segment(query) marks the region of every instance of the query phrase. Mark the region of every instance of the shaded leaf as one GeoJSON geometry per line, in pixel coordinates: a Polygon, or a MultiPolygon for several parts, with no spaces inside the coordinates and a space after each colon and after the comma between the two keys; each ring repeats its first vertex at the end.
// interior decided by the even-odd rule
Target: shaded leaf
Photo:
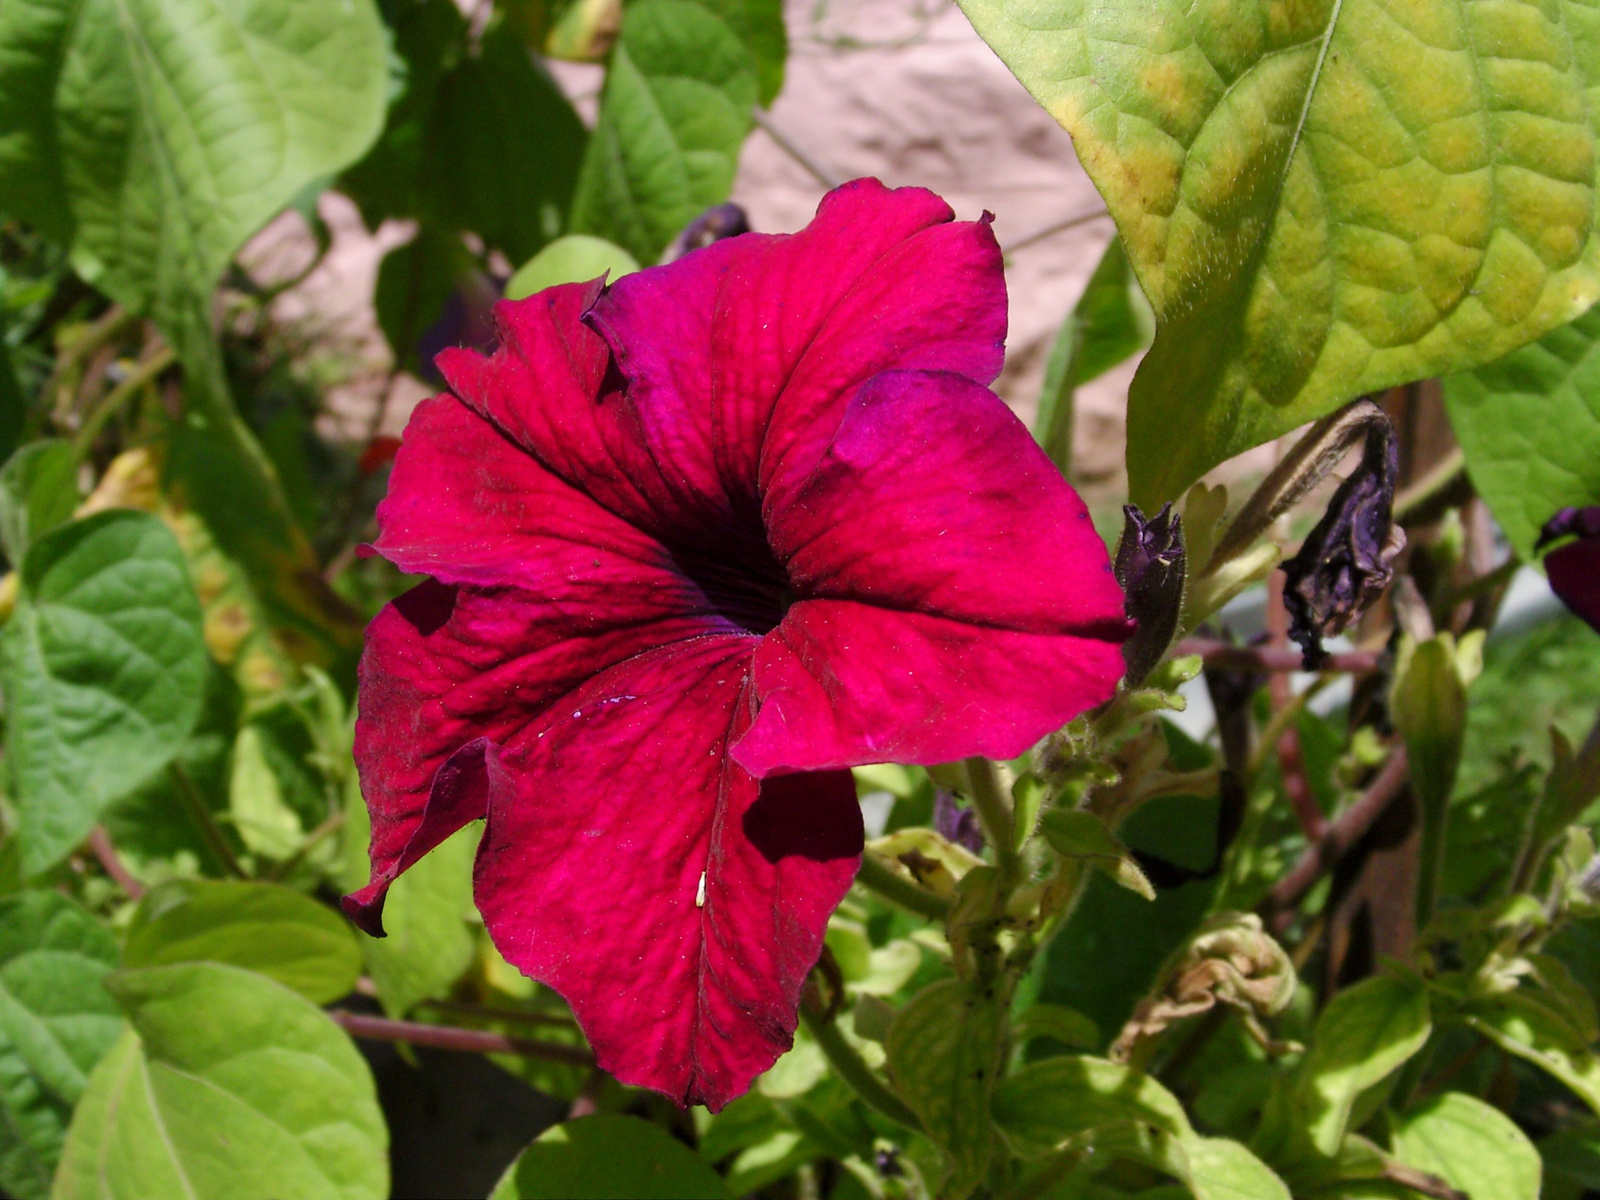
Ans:
{"type": "Polygon", "coordinates": [[[1031,1157],[1044,1156],[1069,1139],[1094,1129],[1123,1124],[1140,1124],[1177,1135],[1189,1132],[1189,1123],[1178,1100],[1158,1081],[1132,1068],[1099,1057],[1065,1056],[1034,1063],[1010,1074],[995,1090],[992,1107],[993,1118],[1016,1153],[1031,1157]]]}
{"type": "Polygon", "coordinates": [[[0,902],[0,1189],[24,1200],[40,1200],[47,1195],[72,1113],[95,1065],[115,1041],[122,1026],[120,1012],[100,982],[116,966],[117,952],[113,935],[74,902],[55,892],[27,891],[0,902]]]}
{"type": "Polygon", "coordinates": [[[489,1200],[626,1200],[631,1197],[640,1200],[727,1200],[732,1194],[710,1166],[656,1125],[632,1116],[596,1114],[560,1124],[546,1131],[511,1164],[492,1192],[489,1200]]]}
{"type": "Polygon", "coordinates": [[[946,1154],[947,1170],[940,1194],[960,1200],[980,1184],[987,1173],[993,1150],[994,1137],[989,1104],[998,1068],[1003,1016],[991,984],[945,979],[925,987],[900,1011],[885,1042],[889,1070],[899,1094],[923,1122],[928,1135],[946,1154]]]}
{"type": "Polygon", "coordinates": [[[1398,9],[1382,0],[1321,0],[1287,7],[1264,0],[1200,4],[1050,0],[1026,7],[995,0],[961,0],[978,31],[1073,138],[1078,156],[1105,198],[1159,323],[1130,395],[1128,464],[1133,501],[1149,512],[1218,462],[1379,388],[1491,360],[1575,317],[1600,295],[1600,253],[1592,236],[1595,168],[1591,90],[1600,74],[1600,46],[1584,3],[1489,6],[1430,0],[1398,9]]]}
{"type": "Polygon", "coordinates": [[[1463,450],[1474,487],[1489,506],[1513,547],[1524,560],[1531,560],[1541,526],[1559,509],[1594,504],[1600,495],[1600,310],[1600,306],[1535,342],[1474,371],[1445,378],[1444,395],[1452,429],[1463,450]]]}
{"type": "Polygon", "coordinates": [[[29,544],[71,518],[80,501],[76,478],[78,463],[70,443],[59,439],[43,439],[24,446],[9,457],[0,469],[0,545],[13,565],[20,563],[29,544]]]}
{"type": "Polygon", "coordinates": [[[642,263],[654,263],[679,231],[704,210],[727,199],[758,88],[752,54],[726,22],[695,0],[640,0],[626,10],[622,32],[609,64],[598,122],[585,154],[571,213],[571,231],[600,235],[621,247],[642,263]]]}
{"type": "Polygon", "coordinates": [[[237,967],[213,963],[190,963],[118,972],[105,982],[127,1013],[133,1026],[95,1070],[73,1120],[53,1193],[55,1200],[138,1200],[158,1196],[271,1196],[285,1200],[380,1200],[388,1194],[387,1135],[370,1071],[348,1037],[311,1003],[274,981],[237,967]]]}
{"type": "Polygon", "coordinates": [[[133,790],[172,759],[194,727],[199,714],[207,666],[198,606],[183,556],[171,532],[155,517],[126,510],[101,513],[57,530],[31,547],[23,565],[18,606],[0,641],[0,679],[7,705],[6,748],[13,770],[22,822],[22,865],[29,875],[50,866],[86,835],[108,804],[133,790]]]}
{"type": "Polygon", "coordinates": [[[1126,846],[1111,833],[1097,816],[1084,810],[1051,808],[1040,819],[1040,831],[1055,851],[1067,858],[1083,860],[1122,886],[1149,900],[1155,899],[1155,890],[1126,846]]]}
{"type": "Polygon", "coordinates": [[[1113,236],[1075,305],[1058,332],[1047,365],[1034,426],[1035,438],[1064,473],[1071,468],[1075,390],[1145,349],[1150,344],[1155,320],[1133,274],[1120,238],[1113,236]]]}
{"type": "Polygon", "coordinates": [[[182,962],[205,961],[232,964],[272,978],[321,1006],[351,992],[361,969],[360,951],[347,921],[337,912],[287,887],[274,884],[239,881],[173,880],[149,891],[141,901],[127,934],[123,960],[128,967],[159,966],[182,962]]]}
{"type": "Polygon", "coordinates": [[[1479,1002],[1471,1007],[1466,1018],[1468,1024],[1503,1050],[1542,1069],[1568,1088],[1600,1115],[1600,1059],[1586,1046],[1576,1042],[1568,1025],[1547,1007],[1517,991],[1490,1001],[1479,1002]]]}

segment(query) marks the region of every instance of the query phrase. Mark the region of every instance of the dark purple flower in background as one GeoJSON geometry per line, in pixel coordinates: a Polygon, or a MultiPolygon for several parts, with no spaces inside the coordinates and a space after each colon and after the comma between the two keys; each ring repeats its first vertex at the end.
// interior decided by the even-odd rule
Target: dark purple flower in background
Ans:
{"type": "Polygon", "coordinates": [[[1552,589],[1568,608],[1600,633],[1600,505],[1583,508],[1563,508],[1543,527],[1535,551],[1557,542],[1562,542],[1545,555],[1544,563],[1552,589]]]}

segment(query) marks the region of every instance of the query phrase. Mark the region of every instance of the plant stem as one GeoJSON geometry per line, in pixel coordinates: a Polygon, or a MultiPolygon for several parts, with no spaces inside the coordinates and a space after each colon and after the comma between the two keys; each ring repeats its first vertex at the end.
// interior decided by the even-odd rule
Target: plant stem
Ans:
{"type": "Polygon", "coordinates": [[[1409,765],[1404,747],[1396,746],[1387,762],[1364,794],[1332,822],[1323,838],[1308,848],[1293,868],[1275,885],[1262,905],[1263,911],[1274,919],[1274,926],[1281,932],[1282,920],[1327,869],[1331,868],[1346,851],[1367,832],[1408,783],[1409,765]]]}
{"type": "Polygon", "coordinates": [[[107,421],[132,397],[174,363],[176,355],[170,347],[164,347],[149,358],[137,364],[124,379],[102,398],[85,419],[73,440],[73,453],[79,461],[86,457],[107,421]]]}
{"type": "Polygon", "coordinates": [[[144,894],[145,888],[132,874],[121,860],[105,828],[97,824],[89,835],[88,844],[108,876],[122,888],[131,899],[137,900],[144,894]]]}
{"type": "Polygon", "coordinates": [[[855,1092],[862,1101],[886,1117],[916,1132],[923,1132],[923,1124],[915,1113],[899,1099],[872,1070],[843,1036],[834,1022],[825,1020],[802,1004],[800,1014],[807,1028],[836,1072],[855,1092]]]}
{"type": "MultiPolygon", "coordinates": [[[[1254,646],[1238,646],[1215,639],[1189,638],[1178,642],[1171,653],[1176,657],[1198,655],[1207,666],[1260,673],[1302,672],[1306,670],[1301,651],[1292,647],[1254,646]]],[[[1370,672],[1378,665],[1379,653],[1370,651],[1331,652],[1318,670],[1324,673],[1362,674],[1370,672]]]]}
{"type": "Polygon", "coordinates": [[[994,763],[980,755],[964,760],[973,806],[986,835],[996,854],[996,861],[1001,873],[1002,891],[1007,892],[1020,875],[1020,860],[1015,843],[1014,815],[1011,804],[1005,795],[994,763]]]}
{"type": "Polygon", "coordinates": [[[314,847],[343,827],[345,817],[343,811],[336,811],[311,830],[291,856],[266,874],[266,878],[272,881],[278,881],[287,877],[306,857],[314,847]]]}
{"type": "Polygon", "coordinates": [[[879,856],[870,851],[864,852],[856,883],[909,911],[935,921],[944,921],[950,910],[949,902],[925,888],[899,875],[879,856]]]}
{"type": "Polygon", "coordinates": [[[576,1028],[573,1017],[541,1012],[529,1012],[485,1006],[464,1002],[444,1000],[423,1000],[422,1006],[438,1011],[489,1020],[500,1020],[528,1024],[560,1027],[568,1029],[576,1028]]]}
{"type": "Polygon", "coordinates": [[[397,1041],[422,1046],[468,1053],[509,1054],[581,1066],[594,1066],[594,1060],[590,1053],[577,1047],[514,1038],[493,1032],[391,1019],[339,1010],[328,1010],[329,1018],[354,1037],[372,1040],[397,1041]]]}
{"type": "Polygon", "coordinates": [[[1104,208],[1098,208],[1051,224],[1019,238],[1003,247],[1003,254],[1008,257],[1018,251],[1063,232],[1100,219],[1110,217],[1109,211],[1104,208]]]}
{"type": "Polygon", "coordinates": [[[245,878],[246,874],[214,820],[203,798],[182,765],[175,760],[169,766],[178,794],[190,819],[206,844],[228,872],[236,877],[245,878]]]}
{"type": "Polygon", "coordinates": [[[784,152],[825,188],[831,191],[840,186],[843,180],[794,143],[781,128],[774,123],[769,113],[759,106],[752,106],[752,119],[772,140],[784,152]]]}

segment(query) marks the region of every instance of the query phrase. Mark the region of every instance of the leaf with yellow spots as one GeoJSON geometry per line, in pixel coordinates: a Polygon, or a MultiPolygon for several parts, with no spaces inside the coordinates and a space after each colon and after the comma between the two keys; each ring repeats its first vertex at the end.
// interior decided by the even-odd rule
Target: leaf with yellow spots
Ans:
{"type": "Polygon", "coordinates": [[[977,30],[1073,138],[1079,157],[1108,204],[1158,321],[1156,338],[1130,389],[1127,463],[1133,501],[1149,512],[1217,463],[1382,387],[1486,363],[1571,320],[1600,297],[1600,245],[1594,235],[1596,112],[1600,110],[1600,6],[1585,0],[959,0],[977,30]]]}
{"type": "Polygon", "coordinates": [[[158,515],[174,533],[183,551],[202,610],[204,641],[213,659],[232,673],[248,702],[280,694],[295,677],[296,668],[241,566],[222,553],[203,521],[194,513],[182,509],[162,494],[160,465],[153,450],[146,447],[126,451],[112,461],[93,491],[76,512],[79,517],[112,508],[132,508],[158,515]]]}

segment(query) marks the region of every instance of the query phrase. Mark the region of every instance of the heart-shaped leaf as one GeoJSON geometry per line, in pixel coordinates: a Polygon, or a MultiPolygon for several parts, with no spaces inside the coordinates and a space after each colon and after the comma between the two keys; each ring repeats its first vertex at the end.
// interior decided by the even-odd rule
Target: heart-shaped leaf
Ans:
{"type": "Polygon", "coordinates": [[[6,742],[20,808],[22,868],[29,875],[50,866],[88,834],[106,805],[132,791],[169,762],[192,731],[200,711],[207,667],[199,608],[184,557],[173,535],[158,518],[130,510],[111,510],[58,529],[33,545],[24,559],[18,605],[0,640],[0,681],[7,705],[6,742]]]}
{"type": "Polygon", "coordinates": [[[95,1065],[115,1041],[124,1022],[101,980],[116,966],[117,950],[113,935],[74,902],[54,891],[28,891],[0,902],[0,1188],[24,1200],[41,1200],[46,1196],[72,1113],[95,1065]]]}
{"type": "Polygon", "coordinates": [[[1078,156],[1105,198],[1158,320],[1157,337],[1130,390],[1128,462],[1132,500],[1148,512],[1220,461],[1382,387],[1487,362],[1573,319],[1600,296],[1600,247],[1594,238],[1596,85],[1600,80],[1600,32],[1583,2],[1467,4],[1454,0],[1317,0],[1288,6],[1268,0],[1039,0],[960,0],[981,35],[1074,139],[1078,156]]]}
{"type": "Polygon", "coordinates": [[[387,1135],[371,1074],[348,1037],[312,1004],[274,981],[240,968],[213,963],[191,963],[119,972],[105,980],[133,1025],[96,1069],[75,1114],[52,1194],[55,1200],[141,1200],[145,1197],[269,1196],[289,1200],[380,1200],[388,1194],[387,1135]]]}

